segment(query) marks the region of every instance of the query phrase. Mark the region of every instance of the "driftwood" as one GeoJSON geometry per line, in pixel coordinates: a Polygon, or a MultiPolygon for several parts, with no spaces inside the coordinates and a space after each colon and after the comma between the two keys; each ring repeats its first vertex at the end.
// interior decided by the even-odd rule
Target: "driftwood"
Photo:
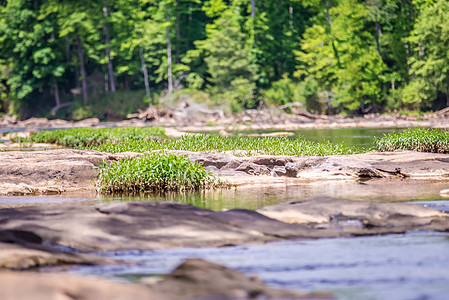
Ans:
{"type": "Polygon", "coordinates": [[[440,110],[433,113],[434,116],[439,116],[444,115],[448,113],[449,113],[449,107],[447,107],[445,108],[440,110]]]}
{"type": "Polygon", "coordinates": [[[151,106],[144,110],[138,110],[138,113],[130,114],[127,115],[127,118],[130,119],[136,118],[141,120],[148,121],[152,121],[166,116],[171,117],[173,116],[173,110],[170,108],[166,107],[159,109],[155,106],[151,106]]]}
{"type": "Polygon", "coordinates": [[[323,115],[319,115],[310,113],[305,110],[301,109],[303,106],[303,104],[299,102],[293,102],[287,104],[272,108],[268,109],[269,112],[280,110],[283,110],[287,108],[293,108],[292,111],[294,114],[299,115],[306,117],[310,119],[327,119],[327,116],[323,115]]]}
{"type": "Polygon", "coordinates": [[[55,116],[57,111],[62,108],[67,107],[73,104],[73,102],[65,102],[67,103],[63,103],[56,106],[52,108],[52,110],[50,112],[51,115],[54,116],[55,116]]]}

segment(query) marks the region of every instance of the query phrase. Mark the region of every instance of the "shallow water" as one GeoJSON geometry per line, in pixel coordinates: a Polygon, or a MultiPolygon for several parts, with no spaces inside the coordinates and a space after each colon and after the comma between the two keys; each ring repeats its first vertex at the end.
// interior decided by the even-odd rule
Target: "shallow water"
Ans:
{"type": "MultiPolygon", "coordinates": [[[[340,143],[350,147],[354,146],[366,149],[372,148],[374,145],[373,139],[376,137],[380,137],[385,134],[399,132],[406,130],[408,128],[337,128],[333,129],[304,129],[292,131],[295,135],[295,137],[302,137],[305,139],[317,142],[324,142],[328,141],[335,144],[340,143]]],[[[275,132],[275,130],[256,130],[254,131],[248,131],[230,132],[235,134],[256,133],[261,134],[271,132],[275,132]]]]}
{"type": "Polygon", "coordinates": [[[155,276],[168,273],[186,258],[202,258],[237,269],[247,274],[256,274],[270,286],[306,292],[328,290],[336,294],[339,299],[447,299],[449,292],[449,234],[422,232],[413,232],[407,234],[366,237],[284,241],[264,245],[242,246],[223,248],[187,248],[157,251],[130,251],[103,253],[104,256],[133,262],[138,265],[71,268],[71,272],[120,278],[127,280],[138,280],[150,276],[155,276]]]}
{"type": "Polygon", "coordinates": [[[335,181],[290,185],[283,184],[252,187],[242,187],[220,190],[214,190],[196,193],[176,194],[160,196],[125,197],[106,197],[98,196],[93,193],[82,196],[63,196],[59,195],[49,196],[26,196],[0,197],[0,207],[5,207],[37,205],[97,205],[102,203],[134,201],[169,201],[189,204],[199,207],[219,211],[225,209],[239,208],[255,210],[270,205],[278,204],[287,201],[303,199],[316,196],[327,196],[337,198],[345,198],[355,200],[391,202],[401,202],[430,200],[434,201],[449,199],[439,195],[440,190],[449,189],[449,182],[433,181],[399,181],[372,180],[363,183],[340,181],[335,181]]]}

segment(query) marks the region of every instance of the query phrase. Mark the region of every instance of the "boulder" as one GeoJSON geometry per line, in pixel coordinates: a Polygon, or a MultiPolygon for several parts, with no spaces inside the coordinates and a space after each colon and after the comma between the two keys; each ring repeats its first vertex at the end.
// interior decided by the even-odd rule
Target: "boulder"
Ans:
{"type": "Polygon", "coordinates": [[[186,299],[208,299],[212,296],[216,299],[273,299],[334,299],[333,295],[328,292],[319,292],[307,294],[269,288],[258,277],[252,276],[247,276],[240,272],[218,264],[213,263],[200,259],[188,259],[181,264],[159,283],[154,288],[159,292],[166,295],[172,295],[173,298],[186,299]]]}

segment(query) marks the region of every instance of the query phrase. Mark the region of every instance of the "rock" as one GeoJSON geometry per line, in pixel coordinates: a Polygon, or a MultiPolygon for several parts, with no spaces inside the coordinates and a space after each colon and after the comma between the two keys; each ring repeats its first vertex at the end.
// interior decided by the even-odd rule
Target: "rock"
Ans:
{"type": "Polygon", "coordinates": [[[79,299],[88,300],[109,299],[118,300],[141,299],[152,299],[156,300],[163,299],[173,299],[168,296],[161,294],[156,291],[142,285],[102,280],[96,278],[82,277],[74,275],[47,274],[16,272],[0,272],[0,288],[2,300],[16,300],[20,299],[35,300],[60,300],[79,299]]]}
{"type": "Polygon", "coordinates": [[[18,124],[19,126],[24,127],[44,128],[48,128],[49,120],[46,118],[36,118],[34,117],[23,121],[19,121],[18,124]]]}
{"type": "Polygon", "coordinates": [[[0,272],[0,288],[2,300],[15,300],[19,299],[38,300],[81,299],[87,300],[108,299],[118,300],[124,299],[168,299],[172,300],[183,299],[305,299],[335,299],[330,292],[317,292],[305,294],[269,288],[259,278],[247,276],[239,272],[217,264],[198,259],[190,259],[185,261],[162,280],[152,285],[132,283],[124,283],[102,279],[63,274],[51,274],[16,272],[0,272]]]}
{"type": "Polygon", "coordinates": [[[440,191],[439,194],[441,197],[449,197],[449,189],[444,189],[440,191]]]}
{"type": "MultiPolygon", "coordinates": [[[[235,185],[262,185],[280,183],[297,184],[332,180],[337,181],[397,180],[430,180],[449,181],[449,160],[446,154],[430,153],[423,153],[411,151],[403,151],[382,153],[378,152],[371,152],[363,154],[320,157],[277,156],[259,155],[249,157],[237,156],[227,153],[210,153],[167,150],[166,152],[186,156],[191,160],[211,169],[225,181],[235,185]]],[[[85,190],[96,193],[95,181],[101,161],[111,161],[126,157],[134,157],[142,154],[129,152],[125,153],[110,154],[87,150],[83,151],[66,149],[26,152],[15,151],[0,152],[0,178],[0,195],[41,194],[51,194],[85,190]]]]}
{"type": "Polygon", "coordinates": [[[259,133],[251,134],[239,134],[239,136],[257,137],[278,137],[291,136],[295,136],[295,133],[293,132],[272,132],[270,133],[263,133],[257,134],[259,133]]]}
{"type": "Polygon", "coordinates": [[[67,264],[87,264],[91,265],[104,264],[111,264],[116,263],[112,260],[91,255],[76,253],[67,253],[46,245],[42,244],[42,238],[33,232],[21,230],[0,230],[0,269],[4,269],[21,270],[45,266],[51,266],[67,264]]]}
{"type": "Polygon", "coordinates": [[[213,296],[213,299],[258,299],[262,298],[287,299],[299,299],[303,298],[312,299],[335,299],[331,293],[324,292],[320,292],[309,294],[305,294],[269,288],[257,277],[249,277],[235,270],[213,263],[199,259],[189,259],[185,261],[173,271],[161,282],[156,285],[155,289],[162,294],[178,296],[181,299],[209,299],[213,296]]]}
{"type": "Polygon", "coordinates": [[[377,202],[355,201],[344,199],[338,199],[327,197],[313,197],[308,199],[285,202],[277,205],[269,206],[257,211],[266,216],[283,222],[292,223],[330,223],[334,221],[347,220],[357,220],[366,226],[399,227],[405,227],[429,224],[432,219],[444,218],[449,220],[449,215],[434,209],[428,208],[421,205],[404,203],[387,203],[377,202]]]}
{"type": "MultiPolygon", "coordinates": [[[[195,247],[236,245],[266,242],[292,238],[316,238],[403,232],[420,229],[430,230],[449,231],[449,216],[436,210],[417,205],[404,203],[386,203],[355,201],[322,197],[289,202],[262,209],[258,212],[240,209],[216,212],[184,204],[165,202],[134,202],[103,204],[96,208],[61,205],[36,206],[0,209],[0,222],[2,230],[27,231],[42,238],[42,243],[57,244],[86,251],[99,251],[141,249],[159,249],[179,247],[195,247]]],[[[17,234],[13,238],[18,239],[23,235],[17,234]]]]}
{"type": "Polygon", "coordinates": [[[75,122],[73,125],[73,127],[91,127],[96,126],[100,124],[100,120],[97,118],[87,118],[89,119],[85,119],[75,122]]]}
{"type": "Polygon", "coordinates": [[[27,246],[9,243],[0,242],[0,269],[23,270],[46,266],[57,266],[69,264],[87,265],[110,264],[115,263],[111,260],[91,255],[72,253],[64,253],[53,248],[40,245],[29,245],[27,246]]]}
{"type": "MultiPolygon", "coordinates": [[[[57,149],[59,150],[37,151],[30,152],[20,151],[16,151],[0,152],[0,179],[0,195],[52,194],[58,194],[71,191],[80,191],[87,190],[95,193],[95,179],[98,174],[98,167],[105,161],[117,160],[125,156],[122,154],[115,155],[92,151],[83,151],[67,149],[57,149]]],[[[129,154],[126,156],[131,156],[137,154],[129,154]]]]}
{"type": "Polygon", "coordinates": [[[213,212],[188,205],[163,202],[142,202],[138,203],[104,204],[97,208],[91,207],[62,206],[54,205],[43,208],[37,207],[8,208],[0,209],[0,223],[4,222],[3,229],[31,231],[40,236],[45,242],[67,246],[87,251],[99,251],[137,249],[158,249],[189,246],[195,247],[206,246],[217,246],[275,240],[279,238],[267,237],[258,232],[251,232],[222,222],[218,222],[208,215],[213,214],[213,212]]]}
{"type": "Polygon", "coordinates": [[[187,134],[187,132],[180,131],[176,129],[167,127],[165,128],[164,128],[166,136],[175,138],[179,138],[187,134]]]}

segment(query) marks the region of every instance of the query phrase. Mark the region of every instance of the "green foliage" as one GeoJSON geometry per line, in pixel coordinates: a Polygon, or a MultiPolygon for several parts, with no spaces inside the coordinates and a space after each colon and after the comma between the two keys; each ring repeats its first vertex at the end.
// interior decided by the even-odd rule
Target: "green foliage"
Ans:
{"type": "Polygon", "coordinates": [[[141,141],[150,140],[158,138],[165,138],[165,132],[162,128],[156,127],[145,127],[141,128],[131,127],[126,128],[79,128],[45,131],[41,131],[31,134],[30,139],[31,142],[44,143],[53,143],[64,146],[71,147],[83,147],[103,144],[104,143],[113,143],[131,141],[141,141]]]}
{"type": "Polygon", "coordinates": [[[321,99],[322,91],[320,91],[317,81],[311,78],[307,78],[306,80],[299,83],[294,82],[285,75],[281,80],[274,82],[271,88],[267,89],[264,93],[264,98],[267,105],[282,105],[294,102],[301,103],[306,110],[315,113],[323,113],[325,109],[325,104],[323,99],[321,99]]]}
{"type": "Polygon", "coordinates": [[[322,19],[321,25],[315,25],[306,30],[302,47],[303,52],[297,52],[298,59],[305,64],[299,67],[297,76],[314,79],[329,90],[334,93],[333,105],[353,111],[359,107],[378,103],[382,89],[382,74],[385,70],[385,66],[375,47],[375,38],[372,33],[366,30],[368,20],[366,18],[368,11],[366,7],[355,0],[339,1],[337,6],[329,10],[329,20],[322,19]]]}
{"type": "MultiPolygon", "coordinates": [[[[446,21],[449,16],[446,0],[302,0],[252,0],[225,1],[221,0],[132,0],[78,1],[60,0],[36,1],[12,0],[0,4],[0,113],[18,112],[24,118],[34,115],[48,116],[52,108],[68,102],[75,103],[70,113],[59,113],[57,117],[78,119],[95,115],[101,118],[119,119],[101,109],[109,98],[115,105],[125,93],[143,94],[144,87],[151,91],[147,103],[156,103],[155,95],[170,96],[167,89],[168,69],[172,70],[174,89],[199,90],[210,95],[211,102],[231,111],[259,107],[264,100],[269,105],[301,101],[310,112],[367,112],[369,107],[382,107],[386,110],[401,109],[439,109],[449,104],[449,56],[447,50],[449,28],[446,21]],[[111,89],[111,79],[118,92],[116,96],[111,89]],[[168,44],[171,44],[171,64],[168,58],[168,44]]],[[[122,118],[135,103],[112,108],[122,118]]]]}
{"type": "Polygon", "coordinates": [[[244,108],[252,108],[255,104],[254,98],[255,84],[257,78],[255,66],[251,60],[251,51],[245,41],[245,36],[240,27],[240,21],[241,17],[235,13],[232,7],[223,12],[219,18],[212,24],[206,26],[207,39],[196,43],[197,48],[203,51],[196,54],[205,56],[204,60],[207,66],[207,71],[209,75],[208,81],[213,84],[209,88],[214,101],[219,104],[228,103],[233,111],[238,111],[244,108]]]}
{"type": "Polygon", "coordinates": [[[144,152],[158,150],[180,150],[191,151],[220,152],[229,151],[237,155],[245,156],[258,154],[277,155],[293,155],[314,156],[337,155],[359,153],[360,149],[346,147],[340,144],[322,143],[317,143],[301,139],[275,138],[228,137],[201,135],[188,135],[178,139],[169,139],[163,140],[153,139],[148,141],[140,140],[136,140],[119,143],[107,143],[94,147],[87,148],[105,152],[115,153],[131,151],[134,152],[144,152]]]}
{"type": "Polygon", "coordinates": [[[134,158],[126,158],[122,160],[110,162],[112,164],[104,164],[98,176],[97,183],[99,191],[104,194],[139,194],[176,191],[177,192],[192,191],[214,187],[220,184],[204,167],[196,163],[192,162],[184,156],[180,156],[171,154],[162,153],[146,155],[134,158]]]}
{"type": "Polygon", "coordinates": [[[69,115],[69,118],[75,120],[79,120],[92,117],[97,117],[101,120],[108,120],[112,121],[123,120],[128,114],[135,113],[140,109],[144,109],[146,107],[145,102],[145,90],[136,90],[134,91],[119,91],[115,93],[100,94],[97,99],[93,99],[85,103],[80,99],[67,109],[67,111],[63,110],[60,111],[60,115],[64,114],[69,115]]]}
{"type": "Polygon", "coordinates": [[[445,153],[449,153],[449,132],[435,129],[410,129],[400,133],[389,134],[375,140],[377,148],[381,151],[410,150],[422,152],[445,153]]]}
{"type": "Polygon", "coordinates": [[[411,67],[410,72],[415,76],[404,90],[404,102],[411,105],[416,109],[425,105],[438,97],[437,93],[440,92],[446,95],[444,106],[449,105],[449,54],[446,47],[449,43],[449,24],[446,22],[449,17],[449,11],[447,8],[447,1],[443,0],[438,0],[432,5],[426,5],[416,23],[413,32],[407,39],[413,50],[413,55],[410,59],[411,67]]]}
{"type": "Polygon", "coordinates": [[[283,105],[292,102],[298,102],[298,98],[296,94],[296,85],[291,81],[292,80],[285,75],[282,79],[273,83],[271,87],[264,92],[265,101],[267,105],[283,105]]]}

